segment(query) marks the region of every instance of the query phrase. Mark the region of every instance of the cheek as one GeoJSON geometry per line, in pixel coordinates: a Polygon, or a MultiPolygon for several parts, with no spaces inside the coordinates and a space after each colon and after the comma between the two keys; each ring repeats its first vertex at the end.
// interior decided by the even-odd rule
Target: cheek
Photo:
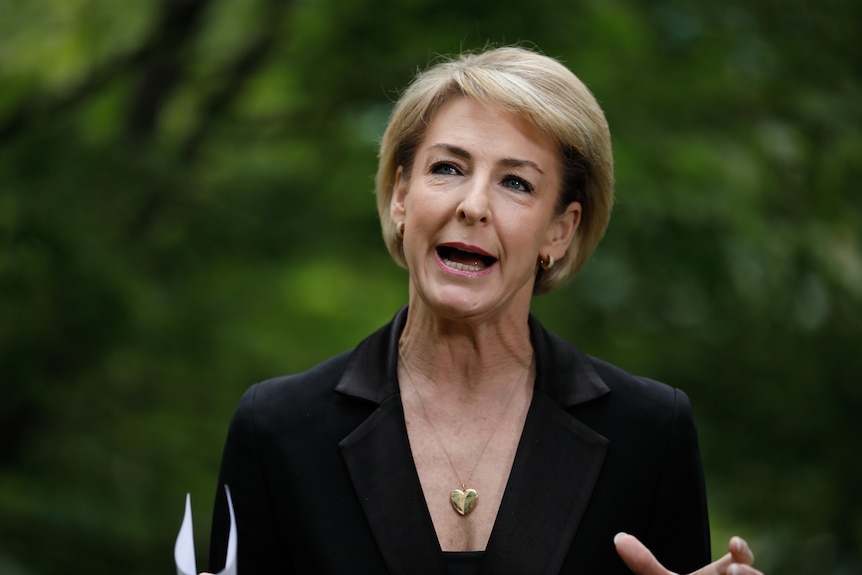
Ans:
{"type": "Polygon", "coordinates": [[[408,223],[411,223],[414,230],[427,230],[439,226],[441,222],[445,221],[450,214],[449,208],[440,197],[435,198],[425,194],[419,193],[412,196],[412,202],[408,204],[407,215],[408,223]]]}
{"type": "Polygon", "coordinates": [[[424,251],[433,240],[434,232],[440,228],[440,218],[438,213],[428,210],[426,206],[421,205],[417,202],[407,211],[405,222],[406,227],[405,231],[404,246],[405,252],[412,251],[415,253],[419,251],[424,251]]]}
{"type": "Polygon", "coordinates": [[[537,251],[542,242],[545,231],[543,227],[539,226],[537,222],[522,219],[517,220],[501,229],[501,235],[504,239],[507,249],[526,254],[537,251]]]}

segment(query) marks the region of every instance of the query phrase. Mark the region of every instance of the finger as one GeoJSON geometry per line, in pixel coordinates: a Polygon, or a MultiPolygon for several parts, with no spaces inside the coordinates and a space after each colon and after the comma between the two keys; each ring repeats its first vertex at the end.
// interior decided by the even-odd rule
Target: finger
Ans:
{"type": "Polygon", "coordinates": [[[618,553],[630,570],[637,575],[675,575],[663,567],[654,556],[636,537],[623,533],[618,533],[614,538],[614,542],[618,553]]]}
{"type": "Polygon", "coordinates": [[[737,563],[732,563],[734,564],[729,565],[727,569],[724,573],[727,575],[763,575],[763,573],[751,566],[737,563]]]}
{"type": "Polygon", "coordinates": [[[728,553],[717,560],[703,567],[691,575],[732,575],[729,569],[733,562],[732,554],[728,553]]]}
{"type": "Polygon", "coordinates": [[[739,536],[735,536],[730,539],[729,546],[729,550],[734,562],[746,565],[754,565],[754,554],[745,540],[739,536]]]}

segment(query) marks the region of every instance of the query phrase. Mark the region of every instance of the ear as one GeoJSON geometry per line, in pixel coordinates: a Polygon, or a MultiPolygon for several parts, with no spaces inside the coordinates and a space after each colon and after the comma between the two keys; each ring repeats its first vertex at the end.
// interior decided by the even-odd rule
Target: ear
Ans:
{"type": "Polygon", "coordinates": [[[575,238],[576,232],[580,223],[582,214],[582,207],[581,203],[576,201],[569,204],[564,212],[554,217],[549,227],[546,242],[540,255],[548,254],[553,256],[555,260],[559,261],[567,252],[571,243],[575,238]]]}
{"type": "Polygon", "coordinates": [[[399,166],[396,172],[392,196],[390,202],[390,218],[393,223],[404,221],[406,214],[406,201],[408,189],[408,181],[404,175],[403,166],[399,166]]]}

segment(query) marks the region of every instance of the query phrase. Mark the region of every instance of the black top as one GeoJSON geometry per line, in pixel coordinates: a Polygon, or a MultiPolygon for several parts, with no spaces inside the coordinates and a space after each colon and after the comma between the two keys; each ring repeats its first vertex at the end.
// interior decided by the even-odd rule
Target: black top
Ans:
{"type": "MultiPolygon", "coordinates": [[[[359,344],[355,350],[328,360],[305,373],[270,380],[251,387],[241,400],[229,429],[218,484],[230,486],[236,517],[238,541],[238,572],[243,575],[375,573],[397,575],[439,575],[447,570],[412,457],[397,380],[398,340],[406,319],[406,308],[388,325],[359,344]]],[[[479,570],[497,575],[528,573],[532,575],[584,574],[618,575],[631,574],[614,550],[613,537],[620,530],[639,537],[667,568],[678,573],[691,573],[710,561],[705,490],[692,412],[686,394],[666,385],[633,375],[584,353],[546,330],[531,316],[529,326],[537,366],[532,400],[505,490],[479,570]]],[[[210,572],[218,573],[224,561],[229,522],[224,490],[219,488],[213,518],[210,572]]]]}
{"type": "Polygon", "coordinates": [[[446,565],[446,573],[449,575],[477,575],[484,555],[484,551],[469,551],[465,552],[443,552],[446,565]]]}

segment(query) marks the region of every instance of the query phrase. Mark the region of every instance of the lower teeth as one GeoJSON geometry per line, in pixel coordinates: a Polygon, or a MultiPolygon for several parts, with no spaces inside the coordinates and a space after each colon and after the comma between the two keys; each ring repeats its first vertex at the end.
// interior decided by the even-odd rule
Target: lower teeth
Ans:
{"type": "Polygon", "coordinates": [[[444,263],[449,267],[463,271],[473,271],[471,272],[479,271],[483,268],[477,265],[473,265],[463,264],[458,262],[454,262],[448,259],[443,259],[444,263]]]}

